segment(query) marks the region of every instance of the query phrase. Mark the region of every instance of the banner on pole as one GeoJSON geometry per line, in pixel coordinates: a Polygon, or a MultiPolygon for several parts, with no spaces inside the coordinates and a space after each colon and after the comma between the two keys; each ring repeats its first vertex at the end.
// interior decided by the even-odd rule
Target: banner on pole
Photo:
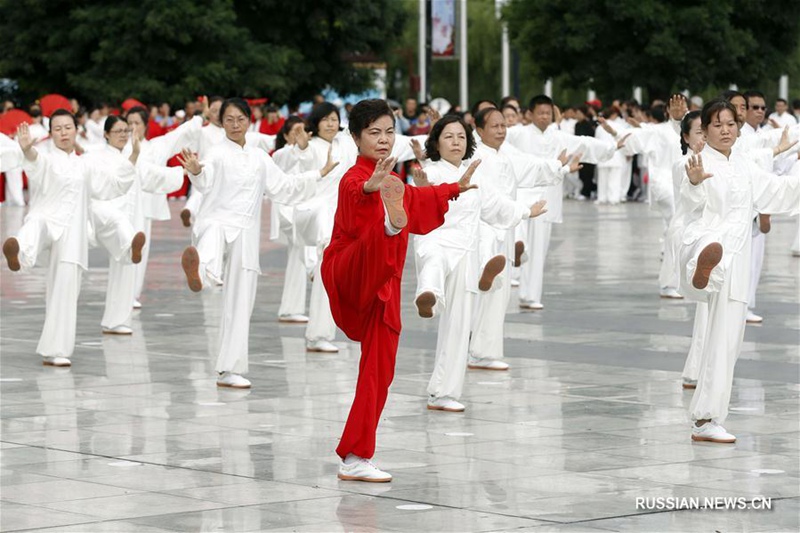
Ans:
{"type": "Polygon", "coordinates": [[[456,14],[455,0],[432,0],[431,7],[432,29],[431,27],[432,37],[431,50],[433,58],[454,58],[456,54],[455,32],[456,14]]]}

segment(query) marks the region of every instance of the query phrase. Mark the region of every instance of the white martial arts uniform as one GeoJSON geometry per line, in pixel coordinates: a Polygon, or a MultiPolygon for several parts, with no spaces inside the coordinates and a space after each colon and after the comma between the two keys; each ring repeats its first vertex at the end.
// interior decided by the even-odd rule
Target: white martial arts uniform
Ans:
{"type": "MultiPolygon", "coordinates": [[[[25,206],[24,194],[23,171],[20,166],[13,168],[5,169],[5,201],[2,203],[7,206],[25,206]]],[[[34,123],[29,125],[29,132],[35,147],[48,138],[48,131],[40,124],[34,123]]],[[[0,134],[6,140],[1,142],[10,143],[13,147],[19,145],[4,135],[0,134]]]]}
{"type": "Polygon", "coordinates": [[[320,175],[319,170],[291,176],[284,173],[266,152],[248,141],[242,146],[226,138],[202,160],[203,170],[197,175],[190,175],[191,182],[204,197],[192,232],[200,259],[200,274],[204,287],[209,287],[211,281],[225,277],[219,353],[216,366],[217,372],[246,373],[248,369],[249,326],[257,288],[257,279],[260,272],[259,259],[261,212],[264,195],[290,205],[313,197],[320,175]]]}
{"type": "MultiPolygon", "coordinates": [[[[294,223],[294,206],[283,204],[273,201],[271,207],[270,240],[277,240],[282,236],[287,242],[287,264],[285,272],[284,284],[278,314],[279,318],[300,315],[305,315],[308,279],[313,272],[318,259],[316,246],[305,246],[296,233],[294,223]]],[[[300,172],[299,159],[293,152],[299,149],[294,145],[286,145],[272,154],[273,160],[287,174],[295,174],[300,172]]]]}
{"type": "MultiPolygon", "coordinates": [[[[359,151],[348,130],[340,132],[329,142],[320,137],[313,137],[305,150],[293,149],[291,153],[296,157],[301,171],[319,170],[326,164],[330,150],[332,160],[339,165],[321,180],[314,198],[295,207],[294,214],[295,235],[307,246],[316,246],[320,259],[329,242],[332,234],[335,211],[338,201],[338,192],[339,184],[344,173],[354,165],[359,151]]],[[[333,342],[336,334],[336,326],[330,310],[330,305],[320,272],[321,260],[315,266],[309,305],[309,320],[305,335],[309,345],[319,341],[333,342]]],[[[414,158],[409,136],[396,135],[391,157],[396,157],[400,163],[414,158]]]]}
{"type": "MultiPolygon", "coordinates": [[[[203,121],[201,117],[197,116],[164,135],[149,140],[145,139],[141,141],[139,162],[166,168],[168,161],[184,147],[196,146],[199,141],[203,121]]],[[[175,189],[161,193],[152,193],[142,189],[143,231],[146,237],[146,242],[142,252],[142,261],[135,266],[136,276],[134,294],[134,300],[138,301],[142,294],[152,238],[152,221],[169,221],[171,217],[167,198],[167,194],[180,188],[183,183],[183,171],[181,167],[172,167],[177,169],[168,171],[181,176],[181,181],[175,189]]],[[[126,156],[130,149],[130,142],[125,150],[126,156]]]]}
{"type": "MultiPolygon", "coordinates": [[[[469,356],[474,359],[501,359],[504,353],[503,338],[505,317],[511,293],[511,266],[514,260],[515,233],[513,229],[506,229],[482,221],[480,225],[479,257],[481,270],[492,257],[503,255],[507,259],[505,269],[495,280],[490,291],[478,293],[471,325],[472,333],[469,346],[469,356]]],[[[522,153],[505,142],[498,151],[479,142],[475,157],[482,160],[476,173],[482,189],[490,190],[510,200],[517,200],[518,187],[543,189],[556,184],[569,174],[569,168],[556,159],[546,160],[522,153]]]]}
{"type": "Polygon", "coordinates": [[[750,286],[752,219],[754,211],[773,214],[782,213],[794,214],[800,212],[800,167],[789,176],[776,176],[761,170],[744,151],[733,149],[729,158],[707,145],[701,153],[705,172],[714,176],[694,187],[684,175],[681,185],[681,203],[686,203],[687,209],[701,209],[700,217],[688,224],[684,232],[680,251],[682,268],[681,279],[683,294],[698,300],[708,302],[708,322],[699,367],[697,387],[688,412],[692,420],[710,419],[722,424],[727,415],[735,363],[740,351],[744,331],[746,308],[750,286]],[[723,251],[722,261],[712,270],[707,288],[700,291],[691,285],[700,252],[711,242],[721,243],[723,251]]]}
{"type": "MultiPolygon", "coordinates": [[[[630,185],[631,159],[623,150],[619,150],[608,160],[602,161],[597,164],[597,204],[619,204],[626,195],[630,185]]],[[[619,136],[627,134],[630,128],[621,118],[607,121],[615,130],[619,136]]],[[[601,127],[597,127],[595,131],[595,138],[607,143],[616,142],[612,136],[601,127]]]]}
{"type": "Polygon", "coordinates": [[[23,226],[16,237],[20,247],[19,260],[23,269],[29,269],[42,260],[42,253],[49,250],[50,254],[47,287],[45,321],[37,352],[44,357],[70,357],[74,349],[77,317],[77,305],[82,271],[88,268],[88,227],[90,199],[107,200],[124,195],[135,181],[136,170],[130,162],[123,162],[112,172],[73,152],[67,153],[58,148],[48,153],[38,152],[36,160],[30,161],[19,152],[11,155],[17,158],[28,176],[31,193],[30,209],[23,226]]]}
{"type": "MultiPolygon", "coordinates": [[[[180,187],[183,182],[183,169],[179,167],[169,167],[153,164],[144,159],[137,160],[136,178],[125,195],[109,200],[93,199],[91,203],[91,217],[95,238],[109,253],[109,271],[104,313],[100,325],[108,331],[122,326],[130,329],[135,295],[136,275],[136,265],[132,264],[130,255],[132,240],[136,233],[145,231],[145,202],[152,202],[152,197],[144,198],[145,191],[162,195],[180,187]]],[[[130,163],[122,151],[107,145],[105,149],[92,152],[83,156],[95,166],[105,169],[108,174],[119,173],[119,168],[130,163]]]]}
{"type": "MultiPolygon", "coordinates": [[[[417,274],[417,297],[424,292],[432,292],[436,298],[435,312],[440,313],[434,368],[428,386],[428,392],[432,397],[457,399],[461,396],[467,363],[473,300],[478,289],[479,265],[478,247],[481,220],[504,229],[511,229],[530,215],[530,207],[498,194],[493,187],[482,187],[484,183],[497,177],[492,175],[479,175],[482,164],[471,179],[479,188],[461,196],[457,202],[452,202],[441,226],[427,234],[414,236],[414,246],[417,274]]],[[[424,166],[431,185],[457,182],[468,168],[468,162],[463,162],[458,168],[443,159],[424,166]]]]}
{"type": "MultiPolygon", "coordinates": [[[[563,189],[562,182],[545,188],[543,193],[537,189],[519,188],[518,199],[531,204],[541,199],[547,200],[548,213],[522,223],[519,227],[524,229],[517,234],[523,241],[530,260],[522,265],[520,276],[520,303],[524,305],[541,303],[543,287],[544,266],[553,224],[562,222],[563,208],[563,189]]],[[[556,159],[564,149],[569,154],[582,153],[581,162],[595,164],[610,159],[616,152],[616,142],[598,140],[591,137],[569,135],[551,126],[543,132],[535,125],[531,124],[526,126],[517,126],[508,129],[507,143],[521,151],[545,159],[556,159]]]]}
{"type": "Polygon", "coordinates": [[[656,125],[644,125],[640,128],[634,128],[625,132],[631,134],[620,151],[626,154],[646,154],[649,179],[648,196],[650,206],[661,214],[664,224],[664,240],[662,261],[659,274],[659,286],[662,291],[666,289],[677,289],[679,282],[677,263],[674,256],[674,248],[667,243],[666,234],[675,213],[675,197],[672,173],[675,162],[681,159],[680,139],[679,132],[675,130],[672,120],[656,125]]]}

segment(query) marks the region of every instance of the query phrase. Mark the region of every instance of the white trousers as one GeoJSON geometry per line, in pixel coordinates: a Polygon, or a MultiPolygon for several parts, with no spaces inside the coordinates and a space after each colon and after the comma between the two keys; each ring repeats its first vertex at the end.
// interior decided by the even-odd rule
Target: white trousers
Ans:
{"type": "Polygon", "coordinates": [[[149,253],[151,244],[152,226],[152,219],[146,217],[145,220],[143,231],[146,237],[145,245],[142,250],[142,258],[140,263],[135,267],[136,275],[134,293],[134,300],[140,300],[143,289],[146,271],[149,259],[149,253]]]}
{"type": "Polygon", "coordinates": [[[659,273],[659,287],[663,289],[666,288],[673,288],[677,289],[679,285],[679,271],[674,252],[674,246],[668,241],[666,231],[669,227],[671,221],[674,214],[674,202],[671,196],[664,195],[659,198],[653,200],[654,206],[661,214],[664,225],[662,252],[662,261],[659,273]]]}
{"type": "Polygon", "coordinates": [[[613,203],[615,204],[619,202],[619,191],[621,187],[620,183],[621,177],[621,173],[619,168],[613,168],[597,167],[597,201],[600,203],[613,203]]]}
{"type": "Polygon", "coordinates": [[[793,243],[791,247],[791,252],[796,255],[800,254],[800,216],[795,217],[797,222],[796,227],[797,225],[795,236],[793,243]]]}
{"type": "Polygon", "coordinates": [[[108,329],[120,326],[130,327],[132,318],[134,294],[136,281],[136,265],[132,264],[130,255],[132,240],[136,232],[128,216],[109,206],[98,204],[92,206],[95,235],[95,239],[109,254],[109,266],[104,315],[101,320],[101,326],[108,329]]]}
{"type": "Polygon", "coordinates": [[[511,270],[507,263],[506,269],[495,280],[495,284],[500,286],[486,292],[481,292],[477,295],[472,325],[472,333],[469,345],[469,356],[479,359],[502,359],[504,352],[504,327],[506,312],[511,295],[510,278],[511,270]]]}
{"type": "Polygon", "coordinates": [[[727,416],[735,364],[740,352],[745,328],[746,303],[729,299],[730,287],[730,276],[725,275],[721,290],[710,294],[708,306],[708,322],[700,360],[697,386],[690,405],[689,414],[692,421],[710,419],[722,424],[727,416]]]}
{"type": "Polygon", "coordinates": [[[189,210],[194,217],[198,213],[202,203],[203,194],[194,187],[192,187],[188,198],[186,202],[184,207],[189,210]]]}
{"type": "Polygon", "coordinates": [[[444,305],[436,304],[440,313],[434,369],[429,382],[427,392],[436,398],[447,397],[458,400],[462,393],[468,359],[469,337],[469,325],[471,320],[472,306],[474,294],[467,290],[466,281],[468,253],[457,264],[451,272],[444,273],[444,305]]]}
{"type": "Polygon", "coordinates": [[[5,171],[5,205],[10,206],[25,206],[23,188],[23,171],[19,168],[16,169],[5,171]]]}
{"type": "MultiPolygon", "coordinates": [[[[632,161],[627,161],[622,167],[615,169],[619,172],[619,177],[617,182],[619,186],[616,201],[621,202],[627,200],[627,193],[631,186],[633,177],[632,172],[632,161]]],[[[614,201],[613,197],[611,201],[614,201]]]]}
{"type": "Polygon", "coordinates": [[[25,270],[34,266],[42,253],[49,248],[50,254],[46,285],[45,321],[36,352],[44,357],[71,357],[75,344],[77,321],[77,304],[81,286],[82,270],[79,264],[61,261],[65,251],[64,246],[68,239],[68,228],[58,240],[53,240],[43,219],[38,217],[29,217],[16,236],[20,246],[20,263],[25,270]]]}
{"type": "Polygon", "coordinates": [[[278,315],[283,316],[298,314],[304,314],[306,309],[307,281],[308,277],[305,262],[306,247],[292,238],[291,233],[286,235],[288,242],[288,256],[283,288],[278,315]]]}
{"type": "Polygon", "coordinates": [[[529,258],[520,268],[520,285],[519,298],[521,302],[541,303],[543,287],[544,266],[552,231],[552,223],[533,218],[521,223],[528,225],[526,236],[525,248],[529,258]]]}
{"type": "Polygon", "coordinates": [[[708,326],[708,303],[702,302],[698,302],[696,306],[691,343],[682,375],[685,379],[696,381],[699,375],[701,358],[704,347],[706,331],[708,326]]]}
{"type": "MultiPolygon", "coordinates": [[[[306,340],[310,342],[324,340],[329,342],[335,340],[336,330],[336,325],[331,312],[329,299],[323,284],[320,267],[323,261],[319,260],[314,269],[314,278],[312,283],[309,307],[309,320],[305,334],[306,340]]],[[[320,250],[319,257],[322,258],[322,250],[320,250]]]]}
{"type": "Polygon", "coordinates": [[[224,275],[223,298],[219,342],[219,350],[216,365],[216,371],[243,374],[248,371],[249,355],[249,335],[251,318],[256,296],[258,277],[258,272],[244,267],[242,261],[243,237],[241,233],[236,239],[229,243],[225,241],[223,228],[217,226],[211,226],[199,237],[197,246],[201,261],[199,269],[204,289],[214,289],[214,281],[218,274],[213,269],[218,260],[224,258],[224,275]]]}
{"type": "Polygon", "coordinates": [[[756,307],[756,295],[763,265],[765,251],[766,235],[759,230],[758,226],[758,222],[756,219],[752,241],[751,264],[751,276],[747,309],[754,310],[756,307]]]}

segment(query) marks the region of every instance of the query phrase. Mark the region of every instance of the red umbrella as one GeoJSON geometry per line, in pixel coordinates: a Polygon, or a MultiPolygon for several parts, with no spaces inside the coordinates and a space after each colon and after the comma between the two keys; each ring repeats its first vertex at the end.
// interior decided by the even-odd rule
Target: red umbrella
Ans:
{"type": "Polygon", "coordinates": [[[72,112],[72,107],[70,101],[64,96],[57,94],[48,94],[40,99],[39,102],[43,115],[49,118],[53,112],[59,109],[63,109],[72,112]]]}
{"type": "Polygon", "coordinates": [[[11,109],[0,116],[0,132],[10,136],[16,134],[16,131],[19,125],[23,123],[32,124],[33,122],[32,117],[27,113],[18,109],[11,109]]]}
{"type": "Polygon", "coordinates": [[[133,98],[129,98],[123,101],[121,105],[122,109],[126,112],[135,107],[143,107],[147,110],[147,106],[139,100],[133,98]]]}

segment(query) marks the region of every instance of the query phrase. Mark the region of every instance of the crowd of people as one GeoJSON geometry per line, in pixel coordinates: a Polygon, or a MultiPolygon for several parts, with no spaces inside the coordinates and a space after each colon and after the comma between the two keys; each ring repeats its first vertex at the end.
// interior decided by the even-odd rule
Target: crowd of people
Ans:
{"type": "Polygon", "coordinates": [[[119,113],[102,104],[88,112],[77,103],[44,116],[35,106],[10,138],[0,134],[0,169],[5,175],[8,205],[20,203],[23,172],[28,179],[30,207],[21,230],[2,244],[9,270],[22,272],[40,264],[48,250],[45,322],[37,351],[47,366],[70,366],[75,345],[78,295],[90,245],[107,250],[110,264],[102,332],[130,336],[133,309],[140,308],[153,223],[171,218],[166,196],[188,197],[179,215],[190,231],[180,264],[191,292],[222,285],[223,298],[216,366],[218,387],[248,388],[249,327],[258,283],[262,206],[270,200],[270,239],[283,239],[289,250],[278,321],[305,324],[307,351],[335,354],[337,327],[362,347],[354,401],[337,451],[340,479],[385,483],[392,478],[372,463],[377,425],[391,385],[401,329],[400,304],[403,268],[410,242],[418,276],[414,303],[421,318],[439,320],[434,367],[428,385],[427,410],[462,413],[467,407],[460,401],[467,371],[508,371],[503,355],[503,326],[513,286],[518,285],[520,309],[541,310],[547,256],[553,225],[564,221],[564,199],[593,200],[599,207],[645,198],[664,222],[659,294],[664,298],[690,297],[698,302],[682,388],[695,391],[689,410],[692,440],[730,444],[736,438],[724,429],[735,363],[747,323],[764,320],[755,314],[755,296],[771,214],[800,215],[800,101],[790,113],[786,101],[778,100],[769,116],[763,93],[729,91],[709,102],[677,95],[644,108],[634,101],[592,102],[562,110],[546,95],[538,95],[523,106],[515,96],[476,102],[469,111],[422,104],[409,97],[402,108],[382,100],[364,100],[343,110],[319,97],[308,116],[282,115],[277,107],[239,98],[203,97],[173,114],[168,103],[149,107],[127,100],[119,113]]]}

